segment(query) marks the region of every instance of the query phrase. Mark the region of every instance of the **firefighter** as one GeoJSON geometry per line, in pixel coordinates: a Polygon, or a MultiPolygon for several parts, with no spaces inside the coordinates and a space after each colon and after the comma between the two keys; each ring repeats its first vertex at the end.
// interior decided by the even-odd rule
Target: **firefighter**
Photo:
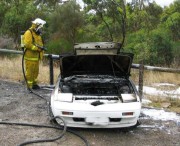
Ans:
{"type": "Polygon", "coordinates": [[[39,72],[39,64],[40,60],[42,60],[44,52],[43,48],[44,46],[43,41],[41,36],[42,32],[43,25],[47,22],[39,18],[38,18],[33,21],[32,22],[32,26],[25,32],[23,41],[24,43],[24,47],[25,51],[24,52],[25,70],[26,70],[25,74],[27,82],[27,88],[34,89],[40,89],[39,85],[37,83],[37,79],[39,72]]]}

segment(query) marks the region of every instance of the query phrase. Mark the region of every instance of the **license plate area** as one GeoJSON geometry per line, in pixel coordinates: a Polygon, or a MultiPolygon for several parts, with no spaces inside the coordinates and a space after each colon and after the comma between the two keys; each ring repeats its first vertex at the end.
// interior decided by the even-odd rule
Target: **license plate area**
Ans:
{"type": "Polygon", "coordinates": [[[109,121],[109,118],[103,117],[87,117],[85,120],[88,125],[108,125],[109,121]]]}

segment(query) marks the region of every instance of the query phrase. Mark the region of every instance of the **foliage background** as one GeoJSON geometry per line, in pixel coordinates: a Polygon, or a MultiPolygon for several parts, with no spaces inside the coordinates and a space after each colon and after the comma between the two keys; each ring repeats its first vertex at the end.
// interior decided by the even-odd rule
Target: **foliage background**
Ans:
{"type": "MultiPolygon", "coordinates": [[[[143,60],[146,64],[164,66],[180,66],[180,41],[179,43],[180,35],[180,0],[175,0],[174,3],[167,7],[163,8],[150,0],[133,0],[133,2],[124,5],[123,0],[83,0],[86,6],[82,9],[79,4],[77,4],[75,0],[71,0],[64,2],[57,0],[0,0],[0,38],[12,38],[15,45],[14,49],[20,49],[20,35],[21,31],[24,31],[31,26],[31,21],[38,17],[47,21],[47,25],[45,27],[43,36],[49,53],[58,54],[63,53],[72,52],[74,43],[98,41],[107,41],[124,42],[122,51],[131,52],[135,54],[134,61],[136,64],[143,60]],[[125,34],[125,41],[123,38],[125,34]]],[[[8,49],[12,49],[11,45],[8,49]]]]}

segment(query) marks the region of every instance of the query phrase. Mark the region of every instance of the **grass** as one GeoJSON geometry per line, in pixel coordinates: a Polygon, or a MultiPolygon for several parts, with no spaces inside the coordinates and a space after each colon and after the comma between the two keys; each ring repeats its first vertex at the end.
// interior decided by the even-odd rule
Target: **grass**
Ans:
{"type": "MultiPolygon", "coordinates": [[[[0,78],[8,80],[17,81],[22,82],[24,79],[22,71],[22,60],[21,56],[17,56],[17,57],[10,58],[6,57],[0,57],[0,78]]],[[[49,84],[49,66],[42,62],[40,64],[40,69],[38,79],[41,84],[49,84]]],[[[56,81],[58,76],[60,72],[60,71],[59,67],[55,66],[54,67],[54,81],[56,81]]]]}
{"type": "Polygon", "coordinates": [[[149,106],[155,107],[158,108],[163,108],[168,111],[173,111],[180,114],[180,99],[168,97],[164,98],[166,97],[163,98],[158,96],[154,96],[146,95],[147,98],[153,102],[148,105],[149,106]]]}
{"type": "MultiPolygon", "coordinates": [[[[180,84],[180,74],[176,73],[167,73],[163,72],[149,71],[145,71],[143,80],[144,80],[143,84],[146,86],[151,86],[153,87],[155,83],[167,83],[175,85],[173,86],[162,86],[156,87],[157,90],[161,90],[166,91],[174,90],[178,88],[179,88],[180,84]]],[[[173,111],[177,113],[180,113],[180,99],[168,97],[152,96],[144,94],[145,95],[143,96],[153,102],[147,105],[148,106],[152,106],[158,108],[163,108],[166,110],[173,111]]],[[[138,70],[132,69],[132,75],[131,77],[134,82],[135,80],[135,82],[137,85],[139,81],[138,70]]]]}
{"type": "MultiPolygon", "coordinates": [[[[145,70],[147,71],[144,71],[144,76],[143,81],[144,85],[151,85],[155,83],[168,83],[178,85],[180,85],[180,74],[176,73],[167,73],[163,72],[149,71],[145,70]]],[[[135,81],[136,84],[138,84],[139,80],[139,75],[137,74],[139,74],[138,70],[132,69],[132,74],[131,72],[132,76],[131,77],[133,81],[135,81]]]]}
{"type": "MultiPolygon", "coordinates": [[[[21,82],[24,80],[22,72],[22,65],[21,56],[17,55],[19,56],[9,58],[7,57],[0,57],[0,78],[8,80],[21,82]]],[[[149,86],[153,86],[154,83],[170,83],[175,85],[175,87],[162,88],[162,90],[173,90],[174,88],[178,88],[180,84],[180,74],[176,73],[169,73],[150,71],[145,71],[144,74],[144,85],[149,86]]],[[[161,108],[163,107],[163,103],[168,103],[171,104],[167,107],[165,107],[165,109],[173,111],[180,113],[180,99],[174,99],[170,97],[168,98],[161,98],[163,97],[145,95],[145,97],[151,100],[153,102],[148,106],[152,106],[156,107],[161,108]]],[[[49,84],[49,67],[47,63],[42,62],[41,64],[40,62],[40,70],[38,78],[40,84],[49,84]]],[[[139,74],[138,70],[134,69],[132,69],[131,77],[135,84],[138,84],[139,80],[139,74]]],[[[58,64],[54,64],[54,82],[56,81],[58,76],[60,72],[59,66],[58,64]]]]}

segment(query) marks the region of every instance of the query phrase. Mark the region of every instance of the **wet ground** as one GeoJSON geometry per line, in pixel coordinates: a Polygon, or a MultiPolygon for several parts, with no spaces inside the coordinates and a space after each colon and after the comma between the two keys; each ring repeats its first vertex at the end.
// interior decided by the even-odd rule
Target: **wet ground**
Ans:
{"type": "MultiPolygon", "coordinates": [[[[134,129],[74,129],[76,128],[70,129],[77,132],[81,135],[85,137],[88,142],[90,146],[180,146],[180,122],[178,118],[174,120],[175,119],[161,120],[157,119],[155,120],[142,113],[140,119],[141,125],[134,129]]],[[[2,80],[0,78],[0,122],[18,122],[40,124],[47,124],[51,125],[49,116],[47,112],[47,106],[46,101],[40,98],[35,95],[29,93],[24,86],[20,83],[13,82],[2,80]]],[[[56,137],[61,134],[61,131],[57,130],[42,128],[26,127],[22,126],[8,125],[0,125],[0,146],[14,146],[26,141],[34,139],[42,139],[47,138],[56,137]]],[[[35,144],[30,145],[43,146],[83,146],[85,145],[82,140],[78,137],[68,132],[66,132],[65,136],[58,140],[54,142],[43,143],[35,144]]],[[[37,93],[43,95],[46,99],[50,99],[50,91],[42,90],[37,93]]],[[[155,110],[151,112],[156,112],[155,110]]]]}

